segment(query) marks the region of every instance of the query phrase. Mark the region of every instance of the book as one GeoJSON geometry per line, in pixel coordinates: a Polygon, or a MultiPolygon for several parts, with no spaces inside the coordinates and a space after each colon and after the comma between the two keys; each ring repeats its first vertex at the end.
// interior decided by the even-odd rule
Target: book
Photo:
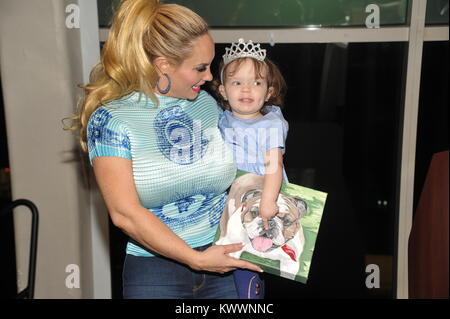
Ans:
{"type": "Polygon", "coordinates": [[[259,214],[259,202],[261,198],[264,177],[259,175],[238,170],[236,177],[231,187],[214,241],[217,245],[221,244],[244,243],[242,250],[229,254],[233,257],[248,261],[261,267],[265,272],[303,283],[307,283],[317,237],[327,197],[327,193],[290,183],[283,182],[277,201],[279,212],[269,222],[269,229],[265,230],[259,214]]]}

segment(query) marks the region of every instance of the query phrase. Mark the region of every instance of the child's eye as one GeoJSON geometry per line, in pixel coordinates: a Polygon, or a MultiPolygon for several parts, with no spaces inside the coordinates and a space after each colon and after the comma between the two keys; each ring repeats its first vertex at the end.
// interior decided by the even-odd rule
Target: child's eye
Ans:
{"type": "Polygon", "coordinates": [[[234,81],[230,84],[235,85],[240,85],[240,82],[238,81],[234,81]]]}
{"type": "Polygon", "coordinates": [[[256,86],[259,86],[263,83],[260,81],[255,81],[253,84],[256,86]]]}

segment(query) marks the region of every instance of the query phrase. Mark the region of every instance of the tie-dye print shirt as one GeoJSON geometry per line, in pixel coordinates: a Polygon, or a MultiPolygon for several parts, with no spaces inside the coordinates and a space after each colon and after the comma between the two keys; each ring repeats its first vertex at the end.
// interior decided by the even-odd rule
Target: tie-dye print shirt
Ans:
{"type": "MultiPolygon", "coordinates": [[[[193,248],[202,246],[212,242],[223,210],[226,198],[226,190],[231,184],[235,176],[236,169],[231,152],[224,142],[218,127],[218,121],[221,111],[216,102],[208,93],[202,90],[198,97],[192,101],[157,95],[159,102],[158,107],[143,94],[135,93],[97,109],[90,117],[87,130],[89,157],[91,164],[95,156],[111,156],[131,159],[135,185],[141,204],[173,230],[181,238],[193,248]]],[[[138,256],[153,256],[152,252],[145,249],[136,242],[130,239],[127,245],[126,253],[138,256]]]]}

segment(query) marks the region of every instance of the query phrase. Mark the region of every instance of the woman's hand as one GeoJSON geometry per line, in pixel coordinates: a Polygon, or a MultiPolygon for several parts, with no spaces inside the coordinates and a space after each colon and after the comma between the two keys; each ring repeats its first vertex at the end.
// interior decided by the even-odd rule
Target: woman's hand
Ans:
{"type": "Polygon", "coordinates": [[[269,229],[269,220],[270,220],[278,213],[279,209],[279,208],[275,201],[264,201],[264,199],[260,200],[259,215],[260,216],[262,220],[264,225],[264,229],[267,230],[269,229]]]}
{"type": "Polygon", "coordinates": [[[241,250],[244,246],[240,243],[235,244],[221,245],[215,245],[210,247],[204,251],[198,253],[193,262],[191,266],[192,269],[205,271],[221,273],[222,274],[234,270],[238,268],[243,268],[258,272],[262,272],[261,268],[249,262],[232,257],[227,254],[241,250]]]}

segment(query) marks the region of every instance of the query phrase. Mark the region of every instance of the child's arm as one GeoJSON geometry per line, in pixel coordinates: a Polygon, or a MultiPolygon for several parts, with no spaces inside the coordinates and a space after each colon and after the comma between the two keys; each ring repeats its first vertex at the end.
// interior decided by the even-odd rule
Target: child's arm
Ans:
{"type": "Polygon", "coordinates": [[[283,179],[283,156],[280,148],[274,148],[264,153],[265,172],[263,190],[260,206],[260,216],[263,220],[264,226],[265,229],[269,229],[269,225],[268,221],[276,215],[278,211],[278,207],[276,203],[283,179]]]}

